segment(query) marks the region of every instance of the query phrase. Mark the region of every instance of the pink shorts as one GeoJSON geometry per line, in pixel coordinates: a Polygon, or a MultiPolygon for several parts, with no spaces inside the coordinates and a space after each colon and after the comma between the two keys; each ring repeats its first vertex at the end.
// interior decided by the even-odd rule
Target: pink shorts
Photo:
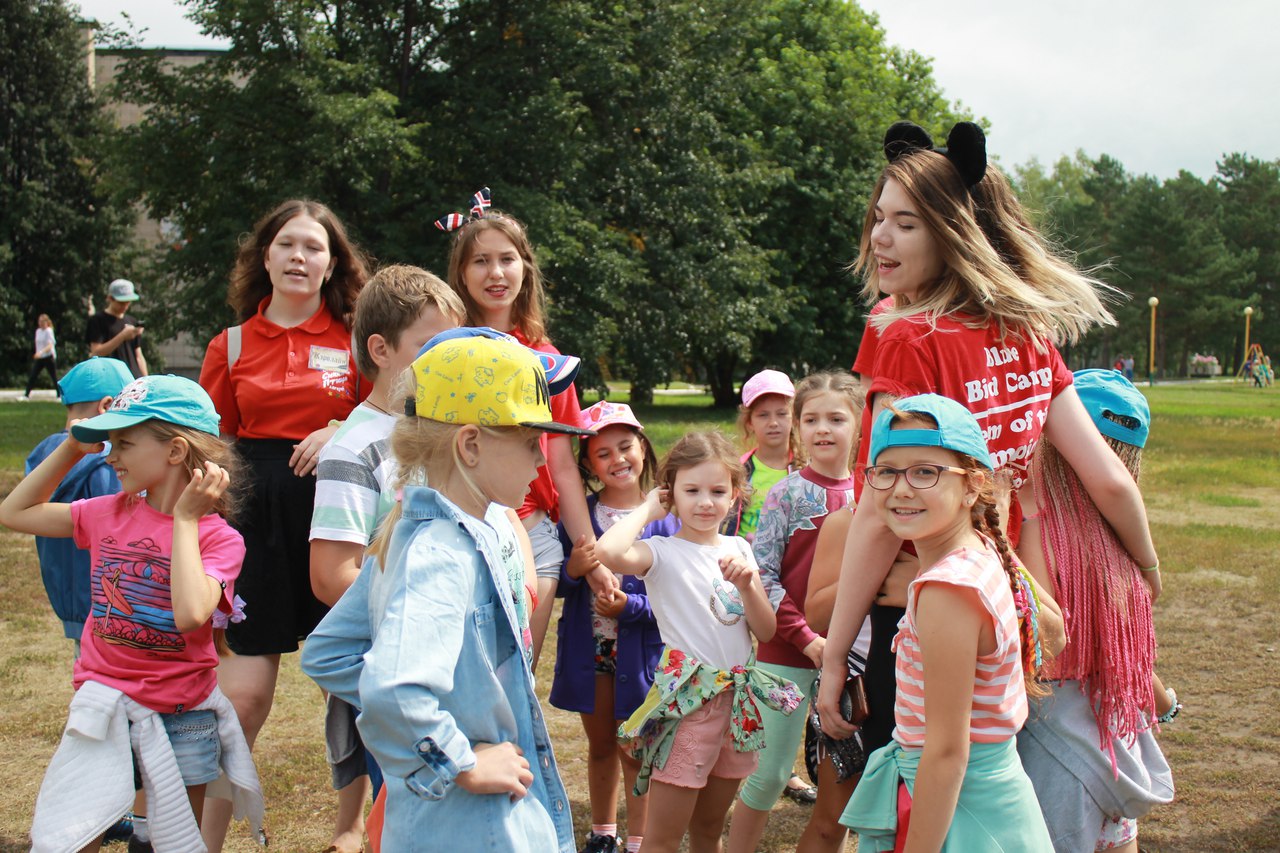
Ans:
{"type": "Polygon", "coordinates": [[[676,786],[698,789],[705,788],[709,775],[730,779],[745,779],[757,769],[759,755],[755,752],[738,752],[734,747],[729,730],[733,693],[728,691],[719,694],[702,707],[682,719],[677,728],[673,744],[665,766],[652,772],[652,779],[676,786]]]}

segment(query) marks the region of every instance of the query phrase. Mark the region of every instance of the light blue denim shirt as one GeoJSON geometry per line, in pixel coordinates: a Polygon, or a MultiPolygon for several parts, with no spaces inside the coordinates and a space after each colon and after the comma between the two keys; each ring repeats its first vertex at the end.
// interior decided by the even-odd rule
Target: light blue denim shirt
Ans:
{"type": "Polygon", "coordinates": [[[382,849],[400,851],[455,849],[573,853],[575,848],[568,796],[561,781],[528,664],[520,650],[513,599],[503,566],[516,547],[504,509],[491,504],[483,522],[466,514],[439,493],[425,486],[404,489],[403,516],[394,529],[385,572],[372,559],[366,560],[359,577],[307,640],[302,656],[302,670],[326,690],[362,710],[357,722],[362,738],[386,774],[388,797],[382,849]],[[454,783],[457,773],[475,768],[474,743],[516,742],[530,762],[534,779],[527,796],[513,803],[507,795],[473,795],[454,783]]]}

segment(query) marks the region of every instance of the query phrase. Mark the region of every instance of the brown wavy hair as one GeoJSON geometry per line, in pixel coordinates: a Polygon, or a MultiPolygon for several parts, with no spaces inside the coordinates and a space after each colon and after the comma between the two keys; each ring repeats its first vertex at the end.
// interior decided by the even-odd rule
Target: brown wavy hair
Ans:
{"type": "Polygon", "coordinates": [[[1002,338],[1057,344],[1076,341],[1094,325],[1115,325],[1098,294],[1111,290],[1050,253],[1041,238],[1029,227],[1011,191],[994,176],[983,179],[972,195],[957,170],[942,154],[919,150],[890,162],[878,180],[866,215],[857,259],[851,267],[864,276],[863,296],[870,306],[881,298],[872,239],[877,205],[888,179],[900,184],[936,242],[945,269],[936,282],[921,291],[911,305],[896,297],[894,306],[870,319],[880,331],[899,318],[920,315],[931,325],[944,315],[965,314],[975,326],[996,325],[1002,338]]]}
{"type": "Polygon", "coordinates": [[[448,282],[462,300],[467,312],[467,324],[473,326],[485,326],[485,321],[477,305],[467,291],[462,272],[473,253],[476,240],[481,233],[492,230],[500,232],[514,244],[523,264],[523,278],[520,291],[512,308],[512,321],[532,346],[547,343],[545,284],[524,225],[517,219],[499,211],[491,210],[481,218],[470,220],[455,232],[448,263],[448,282]]]}
{"type": "Polygon", "coordinates": [[[273,291],[270,278],[264,264],[267,250],[282,227],[293,218],[302,215],[312,218],[325,229],[334,266],[333,271],[321,288],[321,295],[331,314],[350,328],[357,297],[369,277],[369,260],[360,248],[350,240],[341,221],[327,206],[311,200],[293,199],[282,203],[256,223],[252,232],[242,236],[236,261],[231,274],[227,303],[234,311],[239,322],[244,322],[256,313],[260,302],[273,291]]]}

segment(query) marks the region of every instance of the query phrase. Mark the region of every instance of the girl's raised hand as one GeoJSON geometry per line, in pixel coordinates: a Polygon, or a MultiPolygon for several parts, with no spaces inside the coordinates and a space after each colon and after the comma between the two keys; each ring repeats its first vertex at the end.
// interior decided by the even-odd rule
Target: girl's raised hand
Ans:
{"type": "Polygon", "coordinates": [[[719,567],[725,580],[731,583],[741,592],[746,592],[758,576],[758,569],[741,556],[737,555],[726,555],[719,558],[719,567]]]}
{"type": "Polygon", "coordinates": [[[228,472],[213,462],[206,462],[204,471],[198,468],[193,469],[191,479],[187,484],[174,507],[173,516],[191,520],[197,520],[210,512],[229,487],[230,479],[228,472]]]}
{"type": "Polygon", "coordinates": [[[508,794],[512,801],[524,798],[534,778],[529,763],[518,746],[510,742],[497,744],[475,744],[473,748],[476,758],[476,766],[471,770],[458,773],[455,780],[463,789],[473,794],[508,794]]]}
{"type": "Polygon", "coordinates": [[[101,442],[87,443],[76,440],[70,429],[70,427],[83,422],[88,419],[81,418],[79,419],[73,419],[68,422],[68,434],[65,442],[70,448],[83,455],[96,454],[101,453],[105,448],[105,444],[101,442]]]}
{"type": "Polygon", "coordinates": [[[660,486],[654,488],[647,494],[645,505],[648,515],[648,521],[658,521],[666,517],[669,511],[671,501],[669,488],[660,486]]]}

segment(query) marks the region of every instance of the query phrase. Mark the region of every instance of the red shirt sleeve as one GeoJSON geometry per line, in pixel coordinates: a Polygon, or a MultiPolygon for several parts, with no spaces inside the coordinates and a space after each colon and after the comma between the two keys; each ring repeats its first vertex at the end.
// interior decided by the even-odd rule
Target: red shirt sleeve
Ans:
{"type": "Polygon", "coordinates": [[[200,375],[199,383],[209,395],[221,419],[220,431],[223,435],[237,436],[240,428],[240,415],[230,378],[229,368],[227,362],[227,333],[225,329],[208,344],[200,375]]]}
{"type": "Polygon", "coordinates": [[[878,314],[883,313],[892,303],[892,297],[887,297],[878,302],[872,309],[867,318],[857,354],[851,370],[860,376],[870,378],[873,374],[876,356],[881,333],[871,321],[878,314]]]}
{"type": "Polygon", "coordinates": [[[916,325],[908,320],[898,322],[886,329],[877,346],[868,403],[872,402],[876,393],[886,393],[899,397],[938,392],[938,380],[936,360],[932,351],[925,346],[924,338],[914,334],[916,325]]]}

